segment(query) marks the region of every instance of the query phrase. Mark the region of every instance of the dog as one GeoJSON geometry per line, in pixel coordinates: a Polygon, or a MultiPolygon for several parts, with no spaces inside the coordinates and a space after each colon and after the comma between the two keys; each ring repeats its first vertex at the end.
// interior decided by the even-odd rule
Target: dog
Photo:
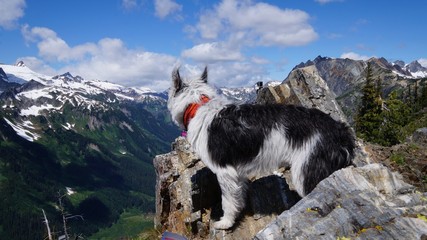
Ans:
{"type": "Polygon", "coordinates": [[[312,191],[319,182],[337,170],[352,165],[352,160],[354,156],[355,140],[352,131],[346,124],[336,121],[327,114],[317,109],[311,109],[299,106],[275,104],[235,104],[222,95],[212,86],[207,83],[208,74],[206,67],[200,77],[189,81],[182,80],[178,68],[172,71],[172,86],[169,91],[168,106],[172,119],[178,126],[187,131],[187,138],[193,149],[205,164],[217,177],[221,189],[222,207],[224,214],[213,226],[217,229],[230,229],[234,224],[236,218],[245,206],[245,195],[248,179],[259,174],[271,173],[281,167],[290,165],[292,181],[298,194],[303,197],[312,191]]]}

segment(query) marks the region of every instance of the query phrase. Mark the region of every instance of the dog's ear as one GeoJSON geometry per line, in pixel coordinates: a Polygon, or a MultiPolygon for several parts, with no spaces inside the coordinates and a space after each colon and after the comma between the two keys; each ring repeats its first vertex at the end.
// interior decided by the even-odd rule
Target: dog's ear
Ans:
{"type": "Polygon", "coordinates": [[[175,68],[172,73],[172,76],[173,86],[175,90],[175,92],[179,92],[182,88],[183,86],[183,82],[180,76],[179,72],[179,68],[175,68]]]}
{"type": "Polygon", "coordinates": [[[201,78],[200,78],[203,83],[207,83],[207,76],[208,78],[207,73],[207,66],[205,66],[204,70],[201,76],[201,78]]]}

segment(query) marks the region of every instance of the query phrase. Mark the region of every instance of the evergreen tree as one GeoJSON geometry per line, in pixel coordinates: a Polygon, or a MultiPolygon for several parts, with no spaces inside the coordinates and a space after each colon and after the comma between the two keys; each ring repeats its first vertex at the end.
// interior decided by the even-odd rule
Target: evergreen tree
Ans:
{"type": "Polygon", "coordinates": [[[361,104],[360,104],[356,118],[356,131],[358,136],[367,141],[375,142],[379,137],[380,132],[380,128],[382,121],[382,114],[381,116],[382,109],[381,88],[381,84],[380,80],[374,83],[371,65],[369,61],[366,70],[366,82],[362,90],[363,95],[361,104]]]}
{"type": "Polygon", "coordinates": [[[403,137],[401,133],[401,128],[409,122],[410,116],[410,108],[400,100],[398,98],[397,92],[393,91],[385,102],[385,106],[382,112],[382,116],[383,122],[380,128],[380,135],[377,141],[377,143],[385,146],[389,146],[397,144],[403,140],[403,137]]]}
{"type": "Polygon", "coordinates": [[[425,81],[423,86],[421,90],[421,95],[419,99],[419,103],[421,108],[423,108],[427,107],[427,81],[425,81]]]}

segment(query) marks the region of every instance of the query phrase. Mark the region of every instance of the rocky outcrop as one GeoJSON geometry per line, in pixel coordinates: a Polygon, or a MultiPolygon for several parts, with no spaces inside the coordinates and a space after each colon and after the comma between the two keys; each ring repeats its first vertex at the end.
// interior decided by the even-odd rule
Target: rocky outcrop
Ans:
{"type": "Polygon", "coordinates": [[[427,145],[427,127],[425,127],[423,128],[417,129],[412,135],[409,140],[416,143],[427,145]]]}
{"type": "Polygon", "coordinates": [[[291,209],[283,213],[256,235],[255,239],[423,239],[427,238],[427,193],[415,192],[414,187],[404,182],[399,174],[392,172],[387,168],[378,164],[370,164],[359,168],[352,167],[340,170],[321,182],[313,191],[291,209]]]}
{"type": "MultiPolygon", "coordinates": [[[[427,237],[427,194],[414,191],[414,187],[402,181],[401,176],[378,164],[374,164],[365,151],[362,142],[358,141],[355,162],[356,167],[350,167],[336,172],[324,180],[307,196],[300,200],[294,190],[286,169],[281,169],[277,175],[263,176],[251,180],[247,198],[247,206],[233,228],[226,231],[213,229],[212,223],[221,216],[221,196],[219,187],[215,176],[191,150],[191,146],[183,137],[179,137],[172,145],[172,152],[158,156],[153,160],[157,175],[156,192],[156,211],[155,224],[163,231],[178,233],[190,239],[348,239],[388,239],[392,238],[409,239],[422,239],[427,237]]],[[[315,66],[309,66],[292,72],[284,83],[275,87],[268,87],[261,90],[257,100],[258,104],[273,103],[294,104],[318,108],[328,113],[337,120],[345,121],[345,117],[324,80],[319,75],[315,66]]]]}
{"type": "Polygon", "coordinates": [[[346,58],[331,58],[318,56],[317,58],[298,65],[293,69],[303,69],[307,67],[313,67],[317,69],[318,74],[327,84],[330,90],[336,95],[336,99],[342,108],[350,124],[353,124],[353,120],[362,96],[361,90],[366,80],[366,71],[367,63],[370,63],[372,71],[372,79],[376,80],[381,78],[382,86],[382,96],[387,96],[390,92],[395,90],[404,92],[411,83],[407,78],[422,77],[426,72],[421,71],[416,74],[408,70],[403,62],[403,68],[396,64],[389,63],[385,58],[371,58],[365,61],[361,60],[354,60],[346,58]]]}
{"type": "Polygon", "coordinates": [[[256,102],[260,104],[270,103],[291,104],[304,106],[312,108],[317,108],[330,115],[335,119],[340,121],[347,122],[346,118],[337,102],[335,100],[336,96],[330,89],[319,73],[317,69],[314,65],[296,69],[290,73],[287,79],[281,84],[274,87],[268,87],[261,90],[258,95],[256,102]]]}
{"type": "Polygon", "coordinates": [[[221,215],[221,192],[216,177],[200,160],[191,150],[189,143],[182,137],[178,137],[172,146],[173,151],[167,154],[157,156],[154,160],[154,165],[157,173],[156,192],[156,210],[155,225],[166,231],[177,233],[192,239],[250,239],[270,222],[274,220],[277,215],[293,206],[300,198],[296,192],[290,190],[289,186],[284,178],[275,175],[262,177],[253,180],[250,184],[248,194],[247,205],[237,225],[230,231],[215,231],[212,226],[213,220],[218,220],[221,215]]]}

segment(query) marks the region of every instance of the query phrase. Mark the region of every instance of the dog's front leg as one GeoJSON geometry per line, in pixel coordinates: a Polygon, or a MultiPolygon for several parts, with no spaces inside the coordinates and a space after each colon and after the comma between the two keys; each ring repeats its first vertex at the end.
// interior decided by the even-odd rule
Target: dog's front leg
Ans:
{"type": "Polygon", "coordinates": [[[224,214],[222,218],[218,221],[214,223],[214,228],[219,229],[227,229],[231,228],[234,224],[236,218],[241,211],[245,205],[245,196],[247,185],[247,179],[242,177],[238,175],[235,169],[231,167],[227,167],[226,169],[221,170],[216,173],[218,181],[220,185],[222,194],[222,207],[224,214]]]}

